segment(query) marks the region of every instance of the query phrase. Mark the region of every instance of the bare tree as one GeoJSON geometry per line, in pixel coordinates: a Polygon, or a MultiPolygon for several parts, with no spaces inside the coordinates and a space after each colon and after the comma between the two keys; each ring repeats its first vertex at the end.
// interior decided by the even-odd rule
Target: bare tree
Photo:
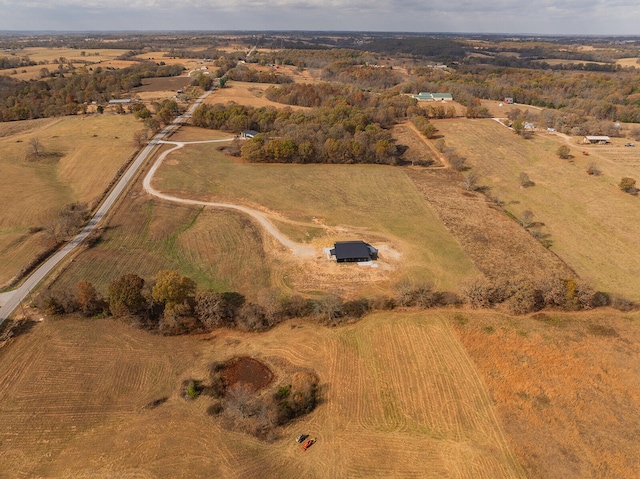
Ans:
{"type": "Polygon", "coordinates": [[[236,410],[241,414],[242,418],[246,418],[248,415],[248,409],[250,405],[250,400],[253,395],[253,389],[250,384],[243,382],[237,382],[227,389],[226,397],[229,407],[236,410]]]}
{"type": "Polygon", "coordinates": [[[532,226],[534,214],[529,210],[525,210],[521,215],[520,220],[521,225],[526,229],[532,226]]]}
{"type": "Polygon", "coordinates": [[[30,153],[37,158],[38,157],[39,157],[42,152],[42,148],[39,139],[36,137],[32,137],[29,141],[30,153]]]}
{"type": "Polygon", "coordinates": [[[469,172],[465,174],[463,180],[462,185],[465,190],[470,191],[474,191],[478,189],[477,182],[479,178],[477,173],[473,171],[469,171],[469,172]]]}
{"type": "Polygon", "coordinates": [[[587,170],[586,170],[589,175],[597,176],[601,174],[601,170],[600,169],[595,163],[591,162],[588,166],[587,170]]]}

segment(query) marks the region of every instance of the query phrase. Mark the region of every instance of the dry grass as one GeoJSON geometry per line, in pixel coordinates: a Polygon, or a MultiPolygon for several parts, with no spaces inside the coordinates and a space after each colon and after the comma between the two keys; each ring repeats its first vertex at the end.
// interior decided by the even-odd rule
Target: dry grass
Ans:
{"type": "Polygon", "coordinates": [[[58,64],[52,62],[62,57],[66,59],[65,66],[68,62],[72,64],[77,68],[82,68],[84,61],[92,63],[87,68],[98,66],[104,67],[113,66],[120,69],[124,66],[129,66],[132,62],[126,62],[126,64],[118,64],[116,58],[128,50],[106,49],[85,49],[86,56],[82,57],[80,49],[35,47],[29,47],[16,52],[16,56],[20,57],[27,56],[32,60],[41,64],[13,69],[8,69],[0,70],[0,75],[8,75],[16,79],[23,80],[40,79],[40,69],[45,68],[51,71],[57,70],[58,64]],[[16,74],[11,73],[16,70],[16,74]]]}
{"type": "Polygon", "coordinates": [[[480,176],[480,183],[491,187],[490,194],[504,201],[508,210],[518,218],[525,209],[534,212],[534,220],[543,224],[553,243],[551,249],[582,277],[600,289],[625,295],[636,300],[640,300],[640,258],[636,253],[640,245],[640,228],[638,198],[619,191],[617,184],[622,176],[639,177],[637,163],[616,161],[609,152],[632,155],[638,153],[625,151],[636,149],[613,146],[588,148],[592,154],[588,157],[581,156],[578,145],[571,148],[575,157],[573,161],[560,160],[555,152],[562,139],[546,134],[537,135],[532,141],[522,139],[503,126],[491,120],[463,121],[438,121],[436,125],[445,138],[447,144],[456,148],[468,161],[480,176]],[[587,164],[595,160],[605,174],[597,178],[586,174],[587,164]],[[527,188],[520,187],[519,176],[522,171],[528,173],[535,186],[527,188]]]}
{"type": "Polygon", "coordinates": [[[75,116],[62,119],[23,122],[14,123],[6,130],[7,136],[0,137],[0,149],[3,153],[0,159],[3,186],[0,190],[0,263],[0,285],[14,276],[20,268],[26,264],[40,248],[42,233],[31,235],[27,233],[29,228],[41,225],[44,219],[58,212],[65,204],[76,202],[92,203],[100,196],[123,163],[135,152],[131,133],[137,126],[132,116],[103,116],[75,116]],[[24,157],[29,150],[28,143],[34,137],[38,138],[44,150],[44,158],[37,162],[25,162],[24,157]]]}
{"type": "MultiPolygon", "coordinates": [[[[637,477],[640,463],[637,452],[640,445],[638,410],[640,406],[640,378],[638,314],[626,314],[604,310],[596,312],[573,314],[551,312],[515,319],[487,312],[468,315],[469,323],[455,329],[487,384],[509,439],[528,475],[532,479],[553,477],[578,478],[592,477],[605,478],[637,477]]],[[[465,321],[453,321],[459,325],[465,321]]]]}
{"type": "Polygon", "coordinates": [[[247,82],[228,81],[224,89],[218,89],[205,100],[205,103],[210,104],[233,102],[243,105],[259,108],[259,107],[272,106],[278,108],[288,107],[294,109],[309,109],[305,107],[286,105],[271,101],[264,97],[264,91],[272,84],[247,82]]]}
{"type": "Polygon", "coordinates": [[[631,58],[622,58],[617,60],[616,63],[624,67],[633,67],[638,68],[639,66],[639,61],[640,59],[637,57],[633,57],[631,58]]]}
{"type": "Polygon", "coordinates": [[[403,156],[406,161],[427,162],[431,161],[435,164],[439,164],[438,156],[434,150],[430,147],[430,143],[420,135],[412,125],[407,122],[392,127],[392,134],[398,145],[402,145],[408,147],[403,156]]]}
{"type": "Polygon", "coordinates": [[[91,281],[105,295],[110,281],[123,274],[135,273],[150,282],[159,269],[175,269],[197,281],[200,286],[221,291],[237,291],[254,298],[258,291],[270,286],[272,271],[277,269],[278,265],[274,259],[265,256],[265,247],[260,229],[243,215],[222,211],[216,211],[155,201],[137,192],[142,187],[137,183],[108,222],[107,228],[98,245],[82,252],[57,278],[52,286],[73,289],[79,280],[91,281]]]}
{"type": "Polygon", "coordinates": [[[396,278],[404,277],[418,281],[431,280],[444,289],[455,289],[461,280],[476,271],[457,243],[449,234],[401,168],[372,165],[309,165],[243,164],[223,155],[213,145],[191,145],[173,154],[158,172],[154,187],[177,196],[244,204],[268,212],[277,219],[304,223],[300,234],[306,234],[307,226],[324,226],[328,229],[325,237],[311,239],[318,248],[331,246],[336,239],[362,238],[376,244],[387,245],[402,256],[396,278]]]}
{"type": "Polygon", "coordinates": [[[333,330],[309,324],[286,324],[270,332],[257,335],[221,331],[204,340],[191,337],[165,338],[134,330],[112,320],[47,320],[0,351],[0,398],[4,407],[0,420],[0,465],[6,477],[174,477],[185,475],[238,478],[433,477],[516,478],[524,475],[505,439],[486,388],[455,335],[439,315],[391,314],[372,316],[355,325],[333,330]],[[179,396],[179,384],[186,378],[206,379],[207,364],[237,356],[254,356],[268,365],[280,382],[285,370],[312,368],[321,380],[322,401],[316,411],[287,428],[276,442],[266,444],[243,434],[228,432],[204,412],[212,400],[204,397],[188,403],[179,396]],[[300,431],[319,438],[314,447],[303,453],[293,439],[300,431]],[[169,399],[153,409],[144,406],[164,397],[169,399]]]}

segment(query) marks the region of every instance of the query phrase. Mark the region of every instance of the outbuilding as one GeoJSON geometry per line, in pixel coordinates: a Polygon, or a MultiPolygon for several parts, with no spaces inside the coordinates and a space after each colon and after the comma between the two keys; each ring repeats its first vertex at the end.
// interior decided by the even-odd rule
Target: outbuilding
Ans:
{"type": "Polygon", "coordinates": [[[585,136],[583,142],[585,144],[609,144],[611,139],[607,136],[585,136]]]}
{"type": "Polygon", "coordinates": [[[241,134],[241,138],[247,139],[251,139],[258,135],[260,133],[254,130],[243,130],[241,134]]]}
{"type": "Polygon", "coordinates": [[[365,262],[377,259],[378,254],[378,250],[364,241],[342,241],[334,243],[334,248],[330,250],[331,256],[334,256],[337,262],[365,262]]]}
{"type": "Polygon", "coordinates": [[[416,95],[411,96],[419,101],[449,101],[453,100],[452,94],[448,93],[437,93],[425,92],[421,92],[416,95]]]}

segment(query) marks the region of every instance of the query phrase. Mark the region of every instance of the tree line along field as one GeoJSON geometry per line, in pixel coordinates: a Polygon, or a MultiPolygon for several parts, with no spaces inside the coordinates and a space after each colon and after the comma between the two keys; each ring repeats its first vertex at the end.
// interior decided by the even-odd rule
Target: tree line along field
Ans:
{"type": "Polygon", "coordinates": [[[490,195],[504,202],[506,209],[518,219],[526,209],[534,214],[533,221],[543,223],[542,229],[552,242],[551,249],[582,277],[604,291],[621,294],[638,301],[640,263],[636,252],[639,246],[638,198],[620,191],[617,185],[623,176],[637,177],[638,167],[634,163],[616,161],[615,156],[621,154],[634,155],[621,146],[600,148],[571,144],[572,161],[559,159],[555,151],[565,141],[552,135],[536,134],[533,139],[525,140],[495,121],[485,120],[471,122],[459,120],[435,122],[447,145],[453,146],[463,154],[480,177],[479,183],[490,188],[490,195]],[[522,188],[518,175],[525,171],[536,185],[522,188]],[[587,175],[587,166],[594,161],[602,171],[602,176],[587,175]],[[583,149],[590,152],[588,158],[582,155],[583,149]]]}
{"type": "Polygon", "coordinates": [[[175,477],[182,474],[224,477],[456,477],[517,478],[526,477],[504,435],[488,392],[464,349],[441,314],[393,314],[377,314],[346,328],[331,329],[308,323],[286,324],[262,335],[223,331],[201,338],[153,336],[110,319],[44,321],[0,351],[0,395],[3,413],[0,417],[0,463],[5,477],[83,477],[175,477]],[[178,393],[181,380],[206,377],[208,364],[239,356],[254,356],[269,365],[279,382],[285,368],[313,368],[321,378],[322,402],[313,413],[286,427],[274,442],[268,443],[225,429],[205,412],[213,399],[203,396],[188,402],[178,393]],[[303,454],[292,439],[300,430],[319,438],[313,448],[303,454]],[[158,406],[149,406],[161,398],[166,398],[158,406]]]}
{"type": "Polygon", "coordinates": [[[0,148],[3,154],[0,160],[3,186],[0,192],[0,202],[3,206],[0,213],[0,285],[5,284],[43,248],[48,233],[37,229],[57,220],[59,211],[66,205],[72,203],[85,203],[91,206],[100,198],[119,169],[123,166],[136,150],[131,137],[136,121],[130,116],[105,116],[67,117],[52,121],[20,122],[22,127],[6,130],[7,135],[0,137],[0,148]],[[39,158],[25,159],[31,151],[30,140],[37,138],[42,152],[39,158]]]}

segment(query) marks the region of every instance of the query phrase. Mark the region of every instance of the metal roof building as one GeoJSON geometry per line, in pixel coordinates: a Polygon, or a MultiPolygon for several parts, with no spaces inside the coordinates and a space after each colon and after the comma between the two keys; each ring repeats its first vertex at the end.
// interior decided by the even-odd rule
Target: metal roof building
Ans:
{"type": "Polygon", "coordinates": [[[363,262],[370,261],[377,258],[378,253],[377,249],[363,241],[343,241],[334,243],[334,248],[330,250],[330,254],[335,257],[337,262],[363,262]]]}
{"type": "Polygon", "coordinates": [[[453,100],[452,94],[448,93],[437,93],[425,92],[421,92],[416,95],[412,95],[412,97],[420,101],[442,101],[453,100]]]}

